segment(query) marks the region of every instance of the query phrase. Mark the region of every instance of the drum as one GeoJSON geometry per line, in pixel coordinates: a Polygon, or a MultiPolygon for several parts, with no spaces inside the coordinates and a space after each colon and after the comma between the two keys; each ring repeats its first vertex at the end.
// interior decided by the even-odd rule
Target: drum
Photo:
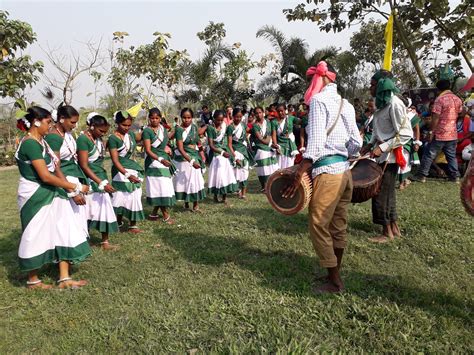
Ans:
{"type": "Polygon", "coordinates": [[[312,187],[311,170],[305,173],[304,173],[302,181],[295,194],[292,198],[283,198],[281,193],[284,188],[293,182],[292,176],[299,166],[294,166],[292,167],[278,170],[271,175],[267,181],[265,193],[271,205],[276,211],[285,215],[294,215],[307,207],[311,199],[312,193],[312,187]]]}
{"type": "Polygon", "coordinates": [[[474,217],[474,158],[471,158],[470,162],[466,170],[465,174],[461,183],[461,187],[460,192],[461,201],[467,213],[474,217]]]}
{"type": "Polygon", "coordinates": [[[353,182],[353,193],[351,202],[356,203],[362,203],[376,196],[380,191],[383,174],[382,168],[375,162],[369,159],[361,159],[355,163],[351,170],[353,182]]]}

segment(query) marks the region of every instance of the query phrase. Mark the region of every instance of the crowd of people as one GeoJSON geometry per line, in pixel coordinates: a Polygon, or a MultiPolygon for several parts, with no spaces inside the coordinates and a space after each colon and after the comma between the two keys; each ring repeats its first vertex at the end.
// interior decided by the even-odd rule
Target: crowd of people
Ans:
{"type": "MultiPolygon", "coordinates": [[[[404,145],[403,150],[407,164],[405,168],[399,170],[398,179],[398,185],[401,190],[405,189],[412,181],[426,182],[426,177],[440,178],[459,183],[459,178],[463,175],[470,159],[474,140],[474,98],[469,98],[463,103],[459,97],[449,90],[450,84],[449,80],[440,80],[437,85],[441,93],[436,100],[432,100],[424,104],[415,105],[406,91],[401,97],[408,108],[408,115],[413,131],[413,136],[410,142],[404,145]]],[[[376,108],[374,99],[369,99],[365,107],[361,105],[359,100],[355,100],[356,118],[364,143],[368,144],[372,138],[374,113],[376,108]]]]}
{"type": "Polygon", "coordinates": [[[140,234],[139,222],[145,219],[173,224],[170,207],[183,200],[185,210],[201,214],[200,202],[210,193],[214,201],[230,207],[227,196],[234,193],[241,199],[247,199],[249,169],[255,169],[263,193],[269,176],[278,170],[301,164],[294,174],[295,184],[287,187],[282,197],[293,195],[304,171],[312,170],[314,194],[310,206],[310,236],[323,267],[328,268],[328,281],[320,288],[320,292],[339,292],[344,288],[339,274],[343,251],[346,245],[347,211],[353,189],[348,158],[367,153],[385,168],[380,194],[372,200],[373,222],[383,226],[382,234],[371,239],[375,242],[386,242],[401,234],[397,221],[395,187],[398,180],[401,188],[406,188],[412,167],[421,163],[418,173],[409,179],[423,181],[432,169],[442,169],[442,165],[435,159],[440,150],[446,155],[448,179],[455,181],[459,178],[458,161],[470,157],[474,127],[468,114],[473,114],[473,100],[464,110],[461,100],[446,88],[446,83],[437,82],[441,93],[427,112],[422,112],[405,97],[399,96],[390,72],[378,71],[371,80],[371,97],[365,110],[357,101],[353,106],[337,93],[335,70],[323,61],[309,74],[313,79],[310,88],[298,105],[274,104],[266,108],[256,107],[249,110],[245,105],[212,111],[205,105],[197,121],[191,108],[183,108],[173,124],[168,123],[157,107],[148,110],[146,127],[133,132],[134,117],[126,110],[115,112],[113,132],[107,119],[94,111],[87,116],[87,128],[76,137],[72,134],[79,120],[79,113],[73,106],[61,105],[53,113],[37,106],[30,107],[25,115],[18,120],[18,128],[27,133],[19,144],[16,154],[20,175],[18,197],[23,233],[19,247],[20,269],[28,273],[27,288],[52,288],[39,279],[38,270],[47,263],[59,263],[58,287],[83,287],[87,281],[72,279],[69,272],[70,265],[81,261],[91,255],[89,229],[101,232],[100,248],[117,251],[118,246],[110,242],[110,235],[120,230],[140,234]],[[142,201],[142,183],[146,186],[146,202],[154,209],[145,217],[142,201]],[[110,180],[103,164],[107,150],[112,162],[110,180]],[[144,161],[138,160],[137,146],[144,151],[144,161]]]}
{"type": "Polygon", "coordinates": [[[62,105],[52,112],[37,106],[30,107],[24,117],[18,120],[18,128],[26,132],[18,147],[16,157],[21,175],[18,193],[23,232],[19,253],[21,270],[29,273],[27,284],[29,288],[51,288],[39,280],[38,271],[45,264],[59,262],[60,270],[59,287],[81,287],[87,282],[71,280],[68,266],[86,258],[90,253],[89,229],[100,231],[102,238],[100,245],[104,250],[117,250],[118,246],[109,241],[110,235],[124,229],[124,219],[128,220],[126,231],[140,234],[139,222],[145,219],[173,224],[169,209],[179,201],[184,201],[184,208],[196,213],[201,213],[199,204],[210,192],[215,202],[228,206],[227,195],[236,193],[240,199],[247,199],[249,169],[255,169],[263,192],[268,178],[277,169],[294,166],[295,157],[303,151],[302,141],[297,141],[295,134],[296,125],[301,125],[305,118],[304,105],[297,114],[291,106],[277,104],[265,109],[257,107],[249,111],[244,107],[230,107],[209,113],[204,106],[200,119],[195,119],[192,109],[183,108],[179,117],[172,126],[168,124],[157,107],[149,109],[146,126],[133,132],[134,117],[126,110],[115,112],[113,132],[105,139],[111,129],[109,120],[94,111],[87,116],[87,128],[76,137],[73,132],[78,124],[79,112],[72,106],[62,105]],[[142,183],[146,185],[146,202],[154,208],[146,218],[142,203],[142,183]],[[107,151],[112,162],[110,179],[104,166],[107,151]],[[144,153],[144,164],[140,165],[138,146],[144,153]],[[204,179],[206,169],[208,179],[207,188],[204,179]]]}

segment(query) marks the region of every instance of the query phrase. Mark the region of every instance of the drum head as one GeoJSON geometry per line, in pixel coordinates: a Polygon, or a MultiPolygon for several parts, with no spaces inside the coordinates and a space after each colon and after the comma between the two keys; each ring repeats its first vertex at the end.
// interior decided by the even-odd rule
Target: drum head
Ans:
{"type": "Polygon", "coordinates": [[[351,171],[354,187],[364,187],[369,186],[377,182],[382,174],[382,170],[379,165],[375,162],[371,160],[367,159],[363,159],[358,162],[351,171]]]}
{"type": "Polygon", "coordinates": [[[294,196],[290,198],[282,198],[282,190],[294,181],[289,176],[285,175],[281,175],[276,177],[268,187],[267,196],[270,202],[276,210],[277,209],[280,213],[288,215],[296,214],[300,209],[298,207],[303,205],[305,200],[304,189],[300,186],[297,190],[294,196]]]}

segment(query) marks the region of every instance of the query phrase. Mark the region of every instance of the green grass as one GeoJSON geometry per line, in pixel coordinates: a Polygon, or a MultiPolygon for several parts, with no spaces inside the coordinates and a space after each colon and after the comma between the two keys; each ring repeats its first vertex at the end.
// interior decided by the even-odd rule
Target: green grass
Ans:
{"type": "MultiPolygon", "coordinates": [[[[17,171],[5,171],[0,173],[4,189],[0,203],[0,353],[53,352],[179,352],[270,353],[340,351],[344,352],[441,353],[473,353],[473,219],[464,212],[459,200],[458,186],[440,182],[413,185],[398,195],[398,206],[404,238],[388,245],[373,245],[366,240],[375,233],[368,203],[351,206],[349,229],[350,241],[344,262],[343,274],[347,291],[341,295],[315,296],[311,291],[314,275],[321,272],[308,237],[305,213],[286,218],[273,212],[262,194],[251,193],[247,202],[231,198],[233,208],[225,209],[207,200],[202,206],[203,216],[185,212],[178,205],[172,212],[179,225],[171,226],[149,221],[141,223],[144,233],[138,236],[124,233],[113,235],[111,240],[121,245],[121,251],[108,253],[95,249],[92,257],[75,269],[74,277],[89,279],[90,285],[78,291],[29,291],[24,288],[25,279],[17,267],[17,247],[21,233],[16,202],[17,171]]],[[[45,281],[53,283],[57,276],[53,266],[43,271],[45,281]]],[[[257,191],[256,178],[252,175],[251,191],[257,191]]]]}

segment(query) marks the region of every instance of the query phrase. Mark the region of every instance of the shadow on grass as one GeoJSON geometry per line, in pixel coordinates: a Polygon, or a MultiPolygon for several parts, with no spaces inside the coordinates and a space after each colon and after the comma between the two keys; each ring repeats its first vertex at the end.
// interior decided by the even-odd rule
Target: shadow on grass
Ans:
{"type": "MultiPolygon", "coordinates": [[[[288,292],[302,296],[313,296],[311,288],[315,276],[313,272],[316,258],[291,252],[283,251],[266,252],[252,247],[242,240],[215,236],[204,235],[197,233],[190,236],[176,234],[162,237],[164,242],[173,248],[189,261],[196,264],[209,265],[218,267],[228,263],[234,264],[245,270],[249,270],[259,278],[262,285],[281,292],[288,292]]],[[[469,324],[472,323],[470,312],[474,305],[468,301],[463,301],[451,295],[433,290],[419,288],[407,285],[408,282],[401,277],[396,277],[380,274],[366,274],[355,271],[345,270],[343,274],[346,283],[347,293],[355,295],[363,299],[373,299],[382,298],[389,302],[416,308],[429,312],[436,316],[455,317],[460,319],[469,324]]]]}
{"type": "MultiPolygon", "coordinates": [[[[27,280],[27,273],[21,272],[19,268],[18,253],[19,244],[22,232],[21,229],[15,229],[7,236],[0,238],[0,265],[5,268],[7,278],[12,285],[18,287],[24,287],[27,280]]],[[[58,266],[55,264],[45,264],[39,271],[40,278],[48,277],[52,280],[58,280],[58,266]]],[[[73,274],[77,267],[76,265],[71,265],[71,274],[73,274]]]]}

